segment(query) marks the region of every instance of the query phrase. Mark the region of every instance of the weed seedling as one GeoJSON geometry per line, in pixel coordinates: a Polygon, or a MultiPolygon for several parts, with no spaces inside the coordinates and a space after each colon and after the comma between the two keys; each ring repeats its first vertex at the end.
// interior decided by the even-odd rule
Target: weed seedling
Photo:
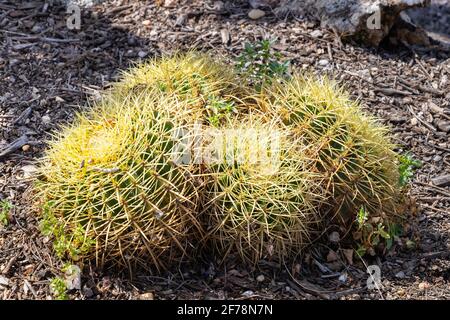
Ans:
{"type": "Polygon", "coordinates": [[[50,287],[54,297],[57,300],[68,300],[67,289],[66,283],[65,282],[62,278],[58,277],[54,277],[51,281],[50,283],[50,287]]]}
{"type": "Polygon", "coordinates": [[[254,44],[247,43],[242,54],[237,58],[237,66],[238,72],[246,75],[258,91],[262,91],[263,87],[272,83],[273,79],[278,77],[287,79],[289,71],[289,61],[281,62],[282,56],[280,53],[273,51],[272,47],[273,41],[267,40],[263,40],[254,44]]]}
{"type": "Polygon", "coordinates": [[[4,199],[5,200],[0,201],[0,224],[1,224],[6,227],[7,226],[9,222],[9,218],[8,217],[10,212],[13,207],[13,205],[8,200],[4,199]]]}
{"type": "Polygon", "coordinates": [[[414,171],[422,166],[422,163],[418,160],[414,159],[410,154],[406,154],[404,155],[400,155],[399,158],[399,163],[400,161],[399,168],[399,184],[402,188],[406,186],[410,181],[414,174],[414,171]]]}

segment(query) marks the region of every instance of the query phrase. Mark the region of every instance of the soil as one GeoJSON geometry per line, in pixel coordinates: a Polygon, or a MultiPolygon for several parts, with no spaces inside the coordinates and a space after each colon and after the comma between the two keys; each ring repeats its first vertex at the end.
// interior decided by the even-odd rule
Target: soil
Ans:
{"type": "MultiPolygon", "coordinates": [[[[392,129],[399,152],[409,152],[424,163],[417,172],[411,184],[410,196],[417,204],[416,221],[411,223],[411,232],[395,239],[395,245],[386,255],[366,259],[346,259],[347,248],[324,241],[313,245],[295,262],[282,268],[264,260],[255,270],[230,261],[220,267],[213,259],[202,258],[193,265],[184,265],[158,276],[141,269],[132,275],[85,266],[81,275],[81,285],[75,284],[68,296],[72,299],[386,299],[450,299],[450,186],[436,186],[433,179],[450,174],[450,61],[448,49],[437,44],[426,48],[402,47],[386,49],[365,48],[352,43],[341,43],[332,31],[320,28],[318,23],[290,16],[276,17],[266,8],[266,16],[256,20],[248,19],[249,6],[246,1],[164,1],[110,0],[81,9],[81,30],[70,30],[66,23],[68,16],[65,5],[41,1],[0,1],[0,200],[7,200],[13,204],[6,226],[0,228],[0,299],[51,299],[50,280],[56,276],[64,276],[61,271],[63,264],[53,253],[50,240],[40,233],[31,195],[33,173],[52,132],[73,119],[75,113],[86,108],[88,100],[97,97],[102,89],[119,78],[120,72],[137,61],[190,48],[213,52],[234,59],[242,50],[244,43],[267,38],[277,39],[274,47],[297,68],[330,75],[341,82],[366,110],[392,129]],[[368,289],[366,265],[380,265],[382,286],[377,290],[368,289]],[[336,252],[335,261],[329,262],[330,251],[336,252]],[[15,148],[6,148],[15,141],[15,148]]],[[[427,20],[422,14],[419,24],[433,32],[449,30],[448,17],[427,20]]],[[[432,17],[449,11],[445,1],[428,15],[432,17]]]]}

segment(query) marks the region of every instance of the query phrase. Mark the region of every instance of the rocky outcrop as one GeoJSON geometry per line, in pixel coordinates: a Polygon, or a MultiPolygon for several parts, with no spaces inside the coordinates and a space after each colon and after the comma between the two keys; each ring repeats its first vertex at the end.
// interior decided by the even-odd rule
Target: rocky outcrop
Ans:
{"type": "MultiPolygon", "coordinates": [[[[280,14],[288,12],[312,16],[320,20],[322,26],[332,28],[344,38],[352,38],[369,45],[378,46],[383,39],[387,36],[398,19],[401,12],[410,8],[429,5],[430,0],[324,0],[281,0],[276,11],[280,14]]],[[[265,0],[259,0],[261,3],[265,0]]]]}

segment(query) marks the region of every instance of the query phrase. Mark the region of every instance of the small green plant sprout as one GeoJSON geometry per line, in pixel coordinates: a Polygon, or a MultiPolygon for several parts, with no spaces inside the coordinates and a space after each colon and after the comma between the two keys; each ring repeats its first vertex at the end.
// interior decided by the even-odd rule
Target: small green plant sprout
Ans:
{"type": "Polygon", "coordinates": [[[211,94],[208,98],[208,103],[206,107],[210,116],[208,118],[209,123],[214,126],[219,126],[220,122],[223,118],[226,118],[232,114],[235,110],[234,101],[228,101],[219,98],[211,94]]]}
{"type": "Polygon", "coordinates": [[[361,207],[358,213],[357,217],[357,221],[359,229],[361,229],[364,225],[366,222],[368,218],[368,215],[364,207],[361,207]]]}
{"type": "Polygon", "coordinates": [[[257,91],[261,91],[266,85],[270,85],[274,78],[288,78],[289,74],[289,69],[290,61],[282,61],[282,55],[278,52],[274,52],[272,46],[275,40],[263,40],[254,44],[249,43],[245,44],[244,50],[237,60],[237,66],[238,72],[246,75],[250,81],[252,85],[254,85],[257,91]]]}
{"type": "Polygon", "coordinates": [[[85,231],[80,224],[74,229],[73,233],[69,237],[65,232],[64,227],[53,214],[52,210],[53,202],[49,201],[43,206],[43,215],[40,224],[41,232],[46,236],[54,238],[53,247],[57,256],[61,258],[69,257],[72,261],[78,261],[81,255],[87,254],[95,244],[95,241],[85,236],[85,231]]]}
{"type": "Polygon", "coordinates": [[[6,227],[8,225],[9,221],[9,214],[13,206],[9,200],[5,199],[1,201],[0,202],[0,224],[1,224],[6,227]]]}
{"type": "Polygon", "coordinates": [[[394,238],[401,234],[401,227],[395,223],[387,223],[380,217],[373,217],[369,220],[369,214],[364,207],[361,207],[357,215],[356,221],[357,225],[357,231],[353,233],[353,238],[357,241],[358,245],[356,252],[360,257],[368,253],[374,253],[373,249],[383,242],[387,251],[392,247],[394,238]]]}
{"type": "Polygon", "coordinates": [[[54,298],[57,300],[68,300],[69,298],[67,294],[67,287],[65,281],[60,277],[54,277],[50,282],[50,288],[54,298]]]}
{"type": "Polygon", "coordinates": [[[414,171],[422,166],[422,165],[421,161],[414,159],[410,154],[406,154],[404,155],[400,155],[399,158],[399,184],[402,188],[406,186],[410,181],[414,174],[414,171]]]}

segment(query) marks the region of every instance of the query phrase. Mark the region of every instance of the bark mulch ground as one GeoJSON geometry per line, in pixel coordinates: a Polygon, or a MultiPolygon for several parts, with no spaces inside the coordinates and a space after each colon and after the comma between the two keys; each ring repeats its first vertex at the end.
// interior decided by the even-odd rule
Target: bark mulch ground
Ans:
{"type": "MultiPolygon", "coordinates": [[[[66,8],[62,5],[49,5],[42,1],[8,1],[0,0],[0,201],[6,199],[13,204],[8,225],[0,229],[0,299],[51,299],[49,283],[52,278],[61,274],[62,263],[53,255],[50,241],[40,234],[31,199],[30,186],[37,159],[41,156],[50,133],[60,125],[71,121],[75,113],[83,108],[89,98],[95,98],[108,83],[117,79],[119,71],[142,59],[189,48],[211,51],[232,58],[241,52],[243,44],[264,38],[277,38],[275,47],[298,68],[331,75],[342,82],[355,99],[359,99],[366,110],[391,127],[401,152],[409,151],[425,165],[416,173],[410,194],[418,204],[417,222],[411,225],[415,232],[396,240],[394,247],[386,256],[365,261],[354,257],[352,262],[345,258],[344,249],[326,242],[315,245],[294,264],[281,269],[266,261],[253,271],[231,261],[220,267],[213,261],[199,261],[193,266],[184,266],[177,271],[156,276],[142,270],[131,277],[110,271],[101,272],[87,265],[83,272],[81,289],[69,292],[72,299],[224,299],[266,299],[427,299],[450,298],[450,186],[436,186],[432,180],[450,173],[450,53],[440,46],[425,48],[368,49],[352,44],[342,44],[330,30],[321,29],[317,23],[292,17],[275,17],[268,9],[266,17],[253,21],[246,16],[250,7],[243,1],[183,1],[170,7],[160,7],[153,1],[107,1],[89,8],[82,8],[81,30],[68,30],[66,8]],[[366,264],[380,264],[383,287],[379,290],[366,289],[366,264]],[[329,249],[337,252],[338,261],[326,262],[329,249]]],[[[443,35],[450,25],[438,27],[441,18],[428,21],[422,15],[420,23],[443,35]]]]}

